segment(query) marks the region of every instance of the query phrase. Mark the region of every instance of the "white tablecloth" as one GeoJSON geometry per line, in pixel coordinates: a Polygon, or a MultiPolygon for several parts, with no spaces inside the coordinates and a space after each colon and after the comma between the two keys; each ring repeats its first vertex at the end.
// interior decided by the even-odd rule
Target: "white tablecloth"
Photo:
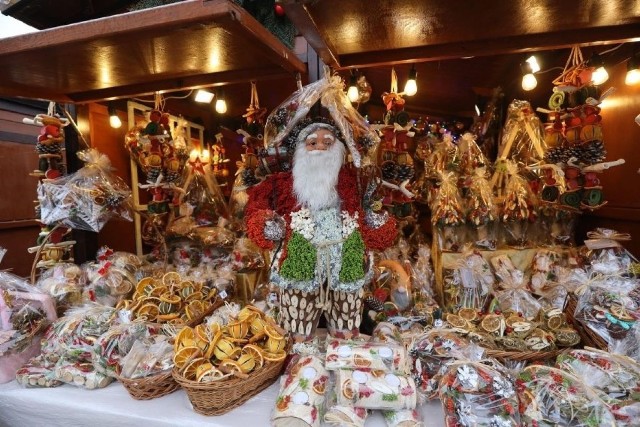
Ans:
{"type": "MultiPolygon", "coordinates": [[[[86,390],[67,385],[50,389],[24,389],[14,381],[0,385],[0,427],[103,427],[139,427],[143,426],[156,427],[172,426],[189,427],[253,427],[270,426],[269,420],[278,390],[278,383],[274,384],[239,407],[224,415],[207,417],[194,412],[185,392],[181,389],[165,397],[146,401],[137,401],[132,399],[120,383],[114,383],[103,389],[97,390],[86,390]]],[[[439,401],[432,401],[421,407],[425,427],[444,427],[443,413],[439,401]]],[[[386,424],[378,411],[367,419],[366,427],[382,427],[386,424]]]]}

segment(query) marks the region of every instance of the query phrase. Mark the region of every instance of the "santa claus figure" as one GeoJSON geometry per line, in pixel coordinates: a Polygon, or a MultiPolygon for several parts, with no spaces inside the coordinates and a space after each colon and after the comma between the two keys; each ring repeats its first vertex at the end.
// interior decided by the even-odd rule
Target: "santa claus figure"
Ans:
{"type": "Polygon", "coordinates": [[[292,171],[273,174],[260,184],[250,189],[246,213],[248,235],[262,248],[272,250],[271,281],[281,288],[281,320],[285,328],[292,332],[298,341],[312,337],[322,314],[326,317],[329,333],[334,336],[349,337],[357,333],[361,320],[363,287],[372,277],[372,264],[370,250],[382,250],[389,246],[396,238],[396,222],[392,217],[371,215],[363,206],[355,168],[345,166],[345,145],[340,139],[340,134],[333,125],[325,121],[305,122],[293,140],[292,171]]]}

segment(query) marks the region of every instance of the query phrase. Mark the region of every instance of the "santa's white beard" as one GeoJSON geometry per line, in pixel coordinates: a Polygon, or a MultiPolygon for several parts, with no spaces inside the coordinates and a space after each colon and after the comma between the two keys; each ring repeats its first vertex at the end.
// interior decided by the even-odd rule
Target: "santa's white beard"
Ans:
{"type": "Polygon", "coordinates": [[[340,169],[343,163],[345,150],[343,142],[336,140],[328,150],[320,150],[308,151],[304,143],[298,144],[294,153],[292,174],[294,192],[300,205],[314,211],[329,207],[337,207],[339,202],[336,186],[340,169]]]}

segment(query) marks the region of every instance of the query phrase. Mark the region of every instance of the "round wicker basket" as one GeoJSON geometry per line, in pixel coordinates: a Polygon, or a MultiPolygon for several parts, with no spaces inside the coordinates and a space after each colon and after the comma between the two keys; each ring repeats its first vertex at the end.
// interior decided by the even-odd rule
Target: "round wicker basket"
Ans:
{"type": "Polygon", "coordinates": [[[179,384],[174,379],[171,371],[167,371],[161,373],[142,378],[130,379],[117,376],[117,380],[121,382],[133,399],[140,400],[149,400],[167,395],[175,391],[179,388],[179,384]]]}

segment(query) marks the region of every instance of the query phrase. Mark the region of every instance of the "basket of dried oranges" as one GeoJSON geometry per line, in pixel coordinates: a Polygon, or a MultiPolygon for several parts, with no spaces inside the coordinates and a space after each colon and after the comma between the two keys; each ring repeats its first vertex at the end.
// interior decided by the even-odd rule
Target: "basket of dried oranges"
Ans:
{"type": "Polygon", "coordinates": [[[205,283],[185,280],[178,272],[170,271],[159,277],[145,277],[139,281],[131,300],[122,300],[116,308],[130,311],[132,319],[141,319],[149,322],[173,324],[177,326],[186,325],[195,325],[202,322],[203,318],[222,305],[222,300],[218,297],[216,287],[210,289],[205,283]]]}
{"type": "Polygon", "coordinates": [[[245,307],[226,326],[219,323],[203,323],[192,328],[187,325],[177,334],[174,345],[174,358],[175,366],[172,372],[174,378],[187,393],[195,411],[204,415],[221,415],[240,405],[272,384],[280,375],[287,355],[288,341],[285,332],[273,320],[258,309],[250,305],[245,307]]]}
{"type": "Polygon", "coordinates": [[[491,357],[519,361],[544,360],[555,358],[565,348],[573,347],[580,343],[580,334],[567,323],[564,313],[558,309],[542,309],[534,319],[526,318],[520,313],[509,310],[502,312],[498,310],[490,313],[479,313],[474,309],[464,308],[455,313],[450,313],[445,316],[446,321],[459,334],[485,348],[485,354],[491,357]]]}

